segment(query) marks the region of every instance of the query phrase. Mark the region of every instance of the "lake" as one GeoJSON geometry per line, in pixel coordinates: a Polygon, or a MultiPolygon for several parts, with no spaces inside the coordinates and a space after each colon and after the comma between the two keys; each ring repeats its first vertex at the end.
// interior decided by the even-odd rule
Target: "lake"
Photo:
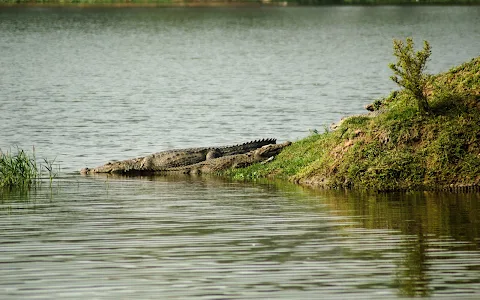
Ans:
{"type": "Polygon", "coordinates": [[[333,7],[280,8],[130,8],[126,9],[70,8],[0,8],[0,149],[14,151],[18,147],[35,152],[38,159],[54,160],[59,177],[27,192],[0,191],[0,297],[5,299],[58,298],[288,299],[337,298],[399,299],[415,296],[474,299],[480,297],[480,195],[432,193],[374,194],[345,191],[314,191],[281,182],[236,183],[215,178],[79,176],[77,171],[84,166],[94,167],[113,159],[125,159],[174,148],[235,144],[259,138],[276,138],[281,142],[303,138],[313,129],[321,130],[346,115],[364,113],[363,106],[395,89],[387,63],[393,62],[392,39],[412,36],[418,45],[428,39],[434,51],[427,72],[438,73],[479,55],[480,43],[480,7],[333,7]]]}

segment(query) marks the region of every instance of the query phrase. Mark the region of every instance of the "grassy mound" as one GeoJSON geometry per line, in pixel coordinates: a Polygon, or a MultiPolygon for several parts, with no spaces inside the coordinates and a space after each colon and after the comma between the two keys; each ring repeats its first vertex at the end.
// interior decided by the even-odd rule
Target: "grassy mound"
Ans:
{"type": "Polygon", "coordinates": [[[348,117],[341,122],[334,131],[311,135],[287,148],[270,163],[262,165],[258,164],[247,168],[228,171],[227,175],[235,179],[253,179],[265,177],[286,179],[299,183],[332,188],[348,188],[371,189],[380,191],[426,189],[440,189],[448,187],[480,186],[480,56],[470,61],[447,72],[430,77],[427,86],[427,93],[430,110],[428,114],[422,113],[412,103],[410,96],[405,90],[392,92],[387,98],[376,100],[371,106],[377,111],[363,115],[348,117]]]}

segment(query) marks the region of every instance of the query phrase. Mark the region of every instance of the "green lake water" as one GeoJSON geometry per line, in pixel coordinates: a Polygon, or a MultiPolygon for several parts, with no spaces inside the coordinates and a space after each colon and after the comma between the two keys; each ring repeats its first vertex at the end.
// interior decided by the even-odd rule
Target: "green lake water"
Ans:
{"type": "Polygon", "coordinates": [[[100,165],[112,159],[125,159],[173,148],[234,144],[260,138],[277,138],[280,142],[305,137],[311,128],[320,130],[346,115],[364,112],[362,106],[394,90],[387,64],[392,61],[392,39],[413,36],[419,45],[426,38],[434,49],[428,72],[441,72],[480,54],[480,7],[400,7],[357,7],[160,9],[0,8],[0,150],[34,149],[38,159],[55,159],[58,176],[50,188],[48,180],[28,192],[0,191],[0,299],[317,299],[398,299],[413,297],[475,299],[480,297],[480,195],[464,193],[369,194],[337,191],[313,191],[280,182],[236,183],[213,178],[125,177],[79,176],[79,168],[100,165]]]}

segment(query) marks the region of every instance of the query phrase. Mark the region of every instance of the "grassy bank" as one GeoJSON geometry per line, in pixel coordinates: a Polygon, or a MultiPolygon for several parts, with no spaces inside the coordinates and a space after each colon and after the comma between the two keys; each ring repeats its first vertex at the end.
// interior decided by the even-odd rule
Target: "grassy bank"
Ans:
{"type": "Polygon", "coordinates": [[[266,177],[287,179],[294,182],[321,187],[370,189],[379,191],[425,189],[441,189],[480,185],[480,56],[447,72],[429,77],[425,92],[431,111],[427,114],[421,113],[416,105],[412,105],[411,95],[404,90],[392,92],[389,96],[375,101],[372,106],[376,111],[362,115],[349,117],[341,121],[334,130],[319,134],[315,134],[294,143],[283,151],[273,162],[263,165],[257,164],[248,168],[229,171],[227,175],[235,179],[252,179],[266,177]]]}
{"type": "Polygon", "coordinates": [[[480,0],[0,0],[0,6],[23,5],[73,6],[111,6],[115,7],[146,6],[229,6],[256,5],[285,6],[308,5],[476,5],[480,4],[480,0]]]}

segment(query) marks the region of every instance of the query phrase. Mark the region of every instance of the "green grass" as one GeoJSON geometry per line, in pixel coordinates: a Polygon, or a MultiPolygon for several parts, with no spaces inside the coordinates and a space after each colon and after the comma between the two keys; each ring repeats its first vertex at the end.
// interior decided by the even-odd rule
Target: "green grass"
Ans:
{"type": "Polygon", "coordinates": [[[454,68],[447,72],[430,77],[427,94],[430,107],[430,114],[420,113],[405,91],[396,91],[387,97],[375,101],[375,106],[382,112],[372,116],[354,116],[343,120],[336,130],[319,134],[315,134],[294,143],[283,151],[271,163],[254,165],[244,169],[230,170],[225,174],[234,179],[243,180],[262,178],[281,178],[296,182],[331,188],[353,188],[383,191],[400,190],[435,189],[451,186],[480,186],[480,56],[471,61],[454,68]]]}
{"type": "Polygon", "coordinates": [[[26,188],[30,187],[37,179],[39,174],[34,155],[31,157],[22,150],[18,149],[16,154],[4,153],[0,151],[0,188],[14,188],[12,187],[26,188]]]}

